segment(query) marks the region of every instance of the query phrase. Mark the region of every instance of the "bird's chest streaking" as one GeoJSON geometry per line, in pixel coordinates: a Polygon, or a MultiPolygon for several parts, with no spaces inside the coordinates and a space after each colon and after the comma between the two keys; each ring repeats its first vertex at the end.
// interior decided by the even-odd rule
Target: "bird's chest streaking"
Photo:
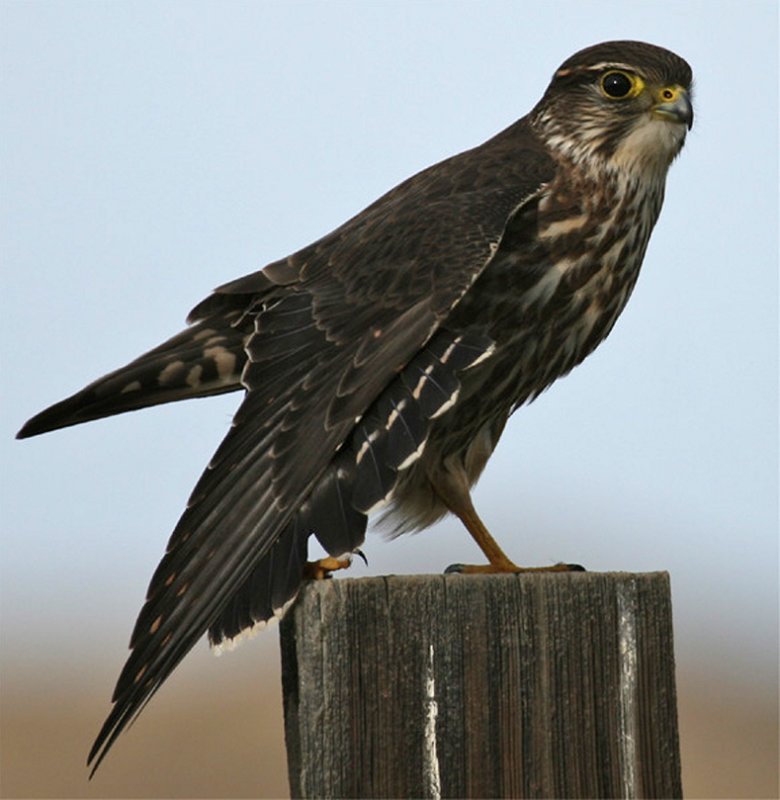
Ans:
{"type": "Polygon", "coordinates": [[[437,500],[435,487],[445,473],[461,472],[470,485],[476,481],[498,441],[508,416],[582,361],[607,336],[626,303],[635,284],[653,226],[657,220],[663,198],[663,181],[644,181],[635,176],[606,171],[597,175],[579,174],[550,184],[538,197],[519,212],[508,229],[495,258],[446,321],[448,329],[486,333],[497,343],[492,357],[462,375],[459,395],[451,410],[434,421],[422,457],[401,480],[395,501],[407,521],[400,530],[431,522],[445,512],[437,500]]]}
{"type": "Polygon", "coordinates": [[[582,361],[609,333],[635,285],[651,231],[657,219],[663,198],[663,181],[643,182],[634,176],[605,171],[597,175],[583,175],[551,185],[536,202],[523,209],[510,226],[494,261],[490,264],[453,315],[452,324],[478,325],[496,341],[496,355],[471,375],[465,375],[465,390],[481,382],[495,380],[507,387],[502,395],[513,409],[532,398],[582,361]],[[489,309],[489,314],[480,314],[479,309],[489,309]]]}

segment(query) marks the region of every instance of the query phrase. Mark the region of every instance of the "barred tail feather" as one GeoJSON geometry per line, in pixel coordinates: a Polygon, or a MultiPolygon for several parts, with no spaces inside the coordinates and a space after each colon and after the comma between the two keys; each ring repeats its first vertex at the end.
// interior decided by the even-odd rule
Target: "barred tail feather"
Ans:
{"type": "Polygon", "coordinates": [[[21,439],[100,418],[163,403],[233,391],[241,388],[240,378],[246,359],[244,348],[246,333],[219,320],[210,319],[192,326],[127,365],[104,376],[68,398],[53,405],[30,419],[16,435],[21,439]]]}

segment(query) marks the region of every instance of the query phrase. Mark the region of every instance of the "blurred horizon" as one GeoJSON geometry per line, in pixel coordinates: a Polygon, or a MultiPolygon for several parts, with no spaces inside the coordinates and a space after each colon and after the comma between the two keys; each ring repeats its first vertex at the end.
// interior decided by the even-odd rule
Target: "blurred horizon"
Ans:
{"type": "MultiPolygon", "coordinates": [[[[122,736],[92,781],[87,782],[86,754],[108,709],[111,686],[97,686],[75,662],[59,668],[56,684],[49,670],[39,665],[33,674],[4,676],[0,703],[3,767],[0,789],[1,797],[289,797],[284,744],[280,662],[276,626],[221,657],[212,656],[201,641],[132,727],[122,736]],[[37,757],[41,732],[47,741],[60,742],[42,764],[37,757]]],[[[731,686],[704,673],[677,678],[684,791],[686,797],[775,797],[778,779],[764,766],[777,755],[776,713],[740,680],[733,680],[731,686]],[[717,732],[730,729],[740,745],[724,748],[717,732]],[[712,772],[718,776],[717,793],[712,793],[712,772]]]]}

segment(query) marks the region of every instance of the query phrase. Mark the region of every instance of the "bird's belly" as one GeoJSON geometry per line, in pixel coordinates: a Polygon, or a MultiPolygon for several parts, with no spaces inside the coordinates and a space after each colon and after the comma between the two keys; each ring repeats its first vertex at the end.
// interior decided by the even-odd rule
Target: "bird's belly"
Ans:
{"type": "Polygon", "coordinates": [[[660,194],[643,203],[632,196],[626,202],[572,216],[564,223],[549,209],[540,208],[539,217],[519,222],[536,227],[536,234],[513,246],[510,238],[450,314],[444,326],[454,332],[486,334],[496,343],[492,357],[460,373],[461,389],[449,411],[434,419],[421,457],[399,475],[387,517],[397,533],[430,526],[448,511],[435,490],[455,472],[469,487],[476,482],[493,451],[513,410],[534,398],[587,357],[610,332],[632,292],[660,203],[660,194]]]}
{"type": "Polygon", "coordinates": [[[576,288],[565,287],[561,273],[551,290],[550,268],[541,272],[536,283],[520,292],[506,292],[507,285],[483,286],[448,321],[479,332],[487,332],[497,344],[492,357],[460,374],[461,388],[452,408],[434,420],[420,458],[399,476],[390,510],[386,516],[397,533],[426,527],[439,519],[448,511],[435,492],[443,472],[460,472],[470,487],[477,481],[500,438],[508,418],[515,409],[534,398],[581,362],[609,333],[626,303],[638,271],[624,263],[624,272],[608,268],[593,271],[591,279],[576,288]],[[495,288],[495,296],[488,295],[495,288]]]}

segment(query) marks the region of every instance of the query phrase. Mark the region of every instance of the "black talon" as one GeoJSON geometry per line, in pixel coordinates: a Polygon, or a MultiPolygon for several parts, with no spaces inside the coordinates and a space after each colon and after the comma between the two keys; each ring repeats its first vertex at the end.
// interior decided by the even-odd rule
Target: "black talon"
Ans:
{"type": "Polygon", "coordinates": [[[368,566],[368,562],[367,558],[361,549],[354,549],[353,554],[358,556],[363,560],[365,565],[368,566]]]}
{"type": "Polygon", "coordinates": [[[444,574],[458,574],[462,573],[465,565],[458,563],[449,565],[444,571],[444,574]]]}

